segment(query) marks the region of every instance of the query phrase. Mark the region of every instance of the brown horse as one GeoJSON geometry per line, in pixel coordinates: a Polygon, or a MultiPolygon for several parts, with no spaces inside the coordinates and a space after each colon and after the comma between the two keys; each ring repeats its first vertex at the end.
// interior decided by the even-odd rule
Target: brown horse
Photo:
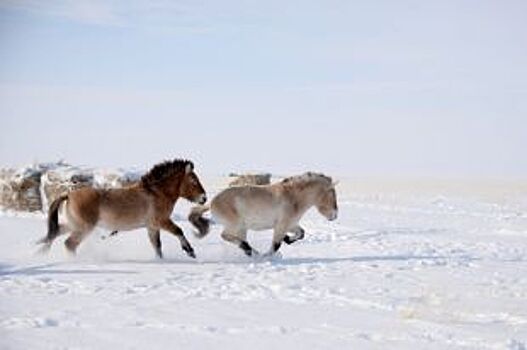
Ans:
{"type": "Polygon", "coordinates": [[[302,175],[287,178],[278,183],[260,186],[253,185],[233,187],[224,190],[214,197],[208,206],[198,206],[192,209],[189,218],[193,225],[199,230],[198,237],[203,238],[209,231],[210,221],[201,215],[210,209],[214,219],[225,227],[221,237],[225,240],[237,245],[249,256],[258,254],[247,242],[247,230],[252,229],[257,231],[270,229],[274,230],[272,247],[265,255],[272,255],[278,250],[283,242],[290,244],[304,237],[304,229],[297,224],[308,208],[315,206],[320,213],[329,220],[336,220],[338,213],[337,201],[335,187],[336,183],[329,177],[322,174],[308,172],[302,175]],[[293,236],[287,236],[288,232],[293,233],[293,236]]]}
{"type": "Polygon", "coordinates": [[[104,189],[84,188],[73,191],[55,200],[50,206],[48,217],[48,234],[39,242],[45,244],[42,250],[48,250],[55,238],[61,234],[72,232],[65,242],[66,248],[74,254],[81,241],[96,227],[100,227],[114,231],[122,231],[131,230],[143,227],[147,228],[150,241],[154,248],[158,257],[162,259],[162,253],[160,235],[160,229],[166,230],[177,237],[180,241],[182,249],[191,257],[195,258],[194,251],[181,229],[170,218],[176,202],[180,196],[194,203],[204,204],[207,200],[205,192],[194,170],[193,162],[178,159],[155,165],[149,172],[144,175],[138,183],[121,189],[104,189]],[[65,224],[59,225],[58,219],[59,209],[64,201],[65,224]]]}

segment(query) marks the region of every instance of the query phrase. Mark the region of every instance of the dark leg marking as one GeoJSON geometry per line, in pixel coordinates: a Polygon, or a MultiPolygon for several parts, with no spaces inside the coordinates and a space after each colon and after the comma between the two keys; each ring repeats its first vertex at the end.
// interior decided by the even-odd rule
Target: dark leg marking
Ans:
{"type": "Polygon", "coordinates": [[[254,251],[252,247],[251,247],[247,241],[241,241],[241,242],[239,245],[239,246],[244,252],[249,257],[253,255],[254,251]]]}
{"type": "Polygon", "coordinates": [[[289,245],[295,242],[304,238],[305,234],[305,233],[304,229],[300,228],[298,230],[294,231],[294,235],[292,236],[285,235],[283,242],[289,245]]]}
{"type": "Polygon", "coordinates": [[[272,247],[272,252],[275,253],[279,250],[280,247],[282,242],[281,241],[279,242],[273,242],[272,247]]]}

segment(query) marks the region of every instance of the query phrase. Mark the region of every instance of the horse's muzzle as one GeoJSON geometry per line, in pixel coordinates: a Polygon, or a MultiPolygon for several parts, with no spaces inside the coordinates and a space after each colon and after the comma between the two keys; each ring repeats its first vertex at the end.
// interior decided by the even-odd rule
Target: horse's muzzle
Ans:
{"type": "Polygon", "coordinates": [[[329,221],[333,221],[337,219],[338,215],[338,210],[336,210],[332,212],[328,218],[329,221]]]}
{"type": "Polygon", "coordinates": [[[196,202],[201,205],[205,204],[207,200],[207,196],[205,194],[201,194],[203,195],[198,196],[195,201],[196,202]]]}

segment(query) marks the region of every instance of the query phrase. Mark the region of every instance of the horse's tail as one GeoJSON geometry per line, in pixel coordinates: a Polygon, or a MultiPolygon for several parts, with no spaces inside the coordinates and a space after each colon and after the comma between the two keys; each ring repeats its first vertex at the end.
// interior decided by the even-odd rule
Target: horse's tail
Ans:
{"type": "Polygon", "coordinates": [[[46,247],[49,248],[54,240],[60,233],[60,226],[58,220],[58,214],[61,203],[67,199],[69,195],[62,195],[51,203],[48,213],[48,232],[45,237],[38,241],[38,244],[46,244],[46,247]]]}
{"type": "Polygon", "coordinates": [[[210,220],[202,216],[206,212],[210,210],[210,204],[208,205],[202,205],[196,206],[192,208],[189,214],[188,219],[196,228],[199,232],[194,232],[195,236],[200,239],[205,237],[209,233],[210,225],[210,220]]]}

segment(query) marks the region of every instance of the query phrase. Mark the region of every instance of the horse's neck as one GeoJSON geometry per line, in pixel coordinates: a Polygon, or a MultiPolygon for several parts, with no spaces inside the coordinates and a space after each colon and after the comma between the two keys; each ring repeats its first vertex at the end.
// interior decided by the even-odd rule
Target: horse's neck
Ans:
{"type": "Polygon", "coordinates": [[[175,184],[173,179],[172,182],[168,179],[163,182],[155,186],[154,191],[152,191],[158,195],[158,196],[162,196],[165,200],[173,204],[176,202],[180,195],[179,194],[180,184],[175,184]]]}
{"type": "Polygon", "coordinates": [[[298,208],[299,214],[301,215],[316,204],[316,199],[318,191],[318,186],[315,184],[303,184],[292,188],[294,189],[291,192],[293,199],[296,203],[298,208]]]}
{"type": "Polygon", "coordinates": [[[180,196],[179,195],[179,191],[169,190],[168,191],[164,191],[163,193],[165,197],[172,205],[177,201],[180,196]]]}

